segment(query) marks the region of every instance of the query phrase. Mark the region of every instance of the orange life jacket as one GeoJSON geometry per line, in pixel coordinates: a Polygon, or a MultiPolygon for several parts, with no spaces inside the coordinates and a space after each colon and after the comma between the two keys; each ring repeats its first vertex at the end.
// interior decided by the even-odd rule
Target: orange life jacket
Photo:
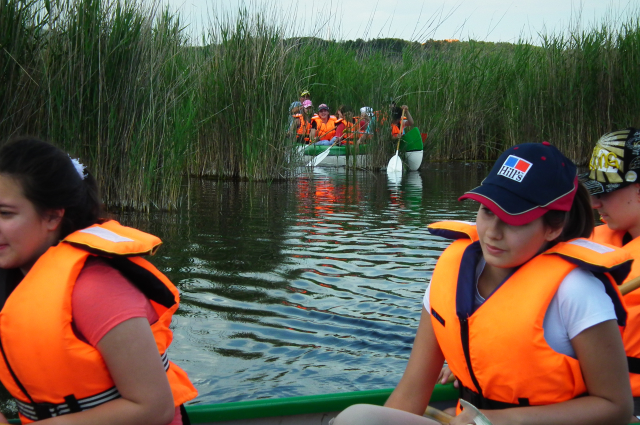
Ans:
{"type": "Polygon", "coordinates": [[[167,359],[167,351],[173,336],[169,327],[173,313],[178,309],[179,291],[161,272],[140,256],[154,253],[162,242],[157,237],[119,224],[115,221],[108,221],[72,233],[57,245],[48,249],[37,261],[8,298],[0,313],[0,380],[16,400],[22,424],[49,417],[86,410],[120,397],[102,357],[97,349],[77,338],[72,329],[71,295],[77,278],[88,257],[96,255],[118,270],[148,297],[159,318],[151,327],[172,390],[175,406],[179,406],[197,396],[197,392],[182,369],[167,359]]]}
{"type": "MultiPolygon", "coordinates": [[[[640,290],[637,289],[623,296],[623,300],[628,313],[627,325],[623,333],[623,339],[629,367],[632,392],[634,397],[640,397],[640,290]]],[[[605,243],[621,248],[630,253],[634,260],[630,273],[625,281],[631,280],[636,277],[640,276],[640,238],[636,238],[623,245],[623,238],[627,232],[611,230],[607,225],[600,225],[595,228],[591,238],[593,240],[600,243],[605,243]]]]}
{"type": "Polygon", "coordinates": [[[299,135],[308,136],[311,126],[311,122],[306,122],[306,121],[303,114],[295,114],[297,115],[293,115],[294,120],[295,118],[299,119],[300,125],[298,126],[297,133],[299,135]]]}
{"type": "Polygon", "coordinates": [[[429,226],[429,232],[456,240],[444,251],[434,270],[430,290],[430,303],[432,324],[440,347],[452,371],[463,386],[462,397],[479,408],[494,409],[527,405],[543,405],[557,403],[572,399],[587,391],[578,360],[554,351],[544,339],[543,322],[548,306],[565,276],[579,265],[600,278],[614,304],[619,324],[624,325],[626,316],[616,284],[622,281],[630,269],[630,255],[622,250],[581,239],[559,243],[525,263],[474,312],[473,305],[476,288],[475,272],[478,257],[482,254],[474,224],[460,222],[442,222],[429,226]]]}
{"type": "Polygon", "coordinates": [[[395,138],[400,136],[400,129],[398,125],[396,124],[392,124],[391,127],[392,133],[392,137],[395,138]]]}
{"type": "Polygon", "coordinates": [[[335,116],[331,115],[328,119],[327,123],[323,123],[322,119],[318,116],[314,116],[312,119],[312,122],[316,122],[316,137],[320,140],[330,140],[335,134],[336,123],[337,119],[335,116]]]}
{"type": "Polygon", "coordinates": [[[351,122],[343,118],[341,118],[336,120],[335,124],[336,128],[341,124],[345,125],[343,132],[344,137],[342,143],[343,144],[350,143],[352,145],[357,138],[358,135],[357,126],[352,120],[351,122]]]}

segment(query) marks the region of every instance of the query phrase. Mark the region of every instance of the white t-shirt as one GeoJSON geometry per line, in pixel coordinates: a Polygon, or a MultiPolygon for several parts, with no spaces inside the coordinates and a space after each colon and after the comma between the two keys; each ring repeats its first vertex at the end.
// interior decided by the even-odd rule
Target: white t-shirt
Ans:
{"type": "MultiPolygon", "coordinates": [[[[591,273],[581,268],[576,268],[565,277],[549,305],[543,322],[544,336],[550,347],[557,352],[575,358],[576,356],[570,341],[581,332],[593,326],[608,320],[615,320],[616,316],[613,303],[605,291],[603,283],[591,273]]],[[[481,304],[484,300],[477,291],[477,280],[485,265],[484,259],[481,259],[476,269],[476,294],[475,305],[481,304]]],[[[426,310],[430,312],[430,284],[425,293],[423,303],[426,310]]]]}

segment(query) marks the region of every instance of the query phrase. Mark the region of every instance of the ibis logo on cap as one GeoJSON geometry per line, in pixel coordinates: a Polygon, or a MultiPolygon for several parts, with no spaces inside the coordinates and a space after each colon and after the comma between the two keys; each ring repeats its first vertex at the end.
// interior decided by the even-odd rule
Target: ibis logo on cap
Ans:
{"type": "Polygon", "coordinates": [[[518,182],[522,181],[527,173],[532,167],[532,163],[521,158],[517,157],[513,155],[509,155],[497,174],[508,178],[518,182]]]}

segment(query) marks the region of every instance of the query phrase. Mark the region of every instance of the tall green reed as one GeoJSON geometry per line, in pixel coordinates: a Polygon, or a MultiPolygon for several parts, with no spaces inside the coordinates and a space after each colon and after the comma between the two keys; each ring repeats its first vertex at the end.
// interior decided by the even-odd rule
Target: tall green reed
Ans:
{"type": "MultiPolygon", "coordinates": [[[[371,106],[382,117],[388,115],[390,99],[409,106],[418,128],[429,135],[425,149],[429,160],[471,159],[492,160],[506,147],[519,142],[549,140],[579,162],[584,164],[597,137],[608,130],[640,124],[639,54],[640,50],[640,22],[637,16],[584,29],[576,25],[566,34],[543,35],[538,46],[525,39],[513,44],[476,42],[407,42],[396,39],[337,41],[312,37],[323,32],[322,25],[303,33],[293,27],[295,11],[283,17],[275,4],[266,7],[244,6],[235,14],[213,11],[205,33],[196,35],[205,46],[192,46],[179,15],[145,1],[85,0],[30,2],[0,0],[0,96],[0,129],[4,138],[23,132],[45,137],[84,159],[97,176],[109,205],[135,209],[173,208],[182,201],[185,176],[267,180],[294,177],[297,170],[290,160],[295,150],[294,140],[287,136],[288,108],[303,88],[311,90],[314,104],[327,103],[333,112],[341,103],[350,105],[356,116],[361,106],[371,106]]],[[[396,147],[390,140],[389,120],[380,119],[381,127],[370,144],[369,169],[384,167],[396,147]]]]}

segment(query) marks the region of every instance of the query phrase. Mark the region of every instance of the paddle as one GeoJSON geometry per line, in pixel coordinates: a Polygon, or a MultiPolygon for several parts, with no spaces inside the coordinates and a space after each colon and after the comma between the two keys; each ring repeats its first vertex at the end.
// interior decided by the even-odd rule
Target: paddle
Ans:
{"type": "Polygon", "coordinates": [[[640,288],[640,276],[637,277],[619,286],[620,291],[622,295],[625,295],[635,290],[636,289],[640,288]]]}
{"type": "MultiPolygon", "coordinates": [[[[428,406],[423,416],[434,420],[438,422],[443,425],[448,425],[454,417],[442,411],[430,406],[428,406]]],[[[467,409],[471,410],[475,415],[473,418],[473,423],[480,425],[492,425],[486,416],[479,411],[476,407],[469,403],[465,400],[461,399],[460,402],[461,406],[466,410],[467,409]]]]}
{"type": "Polygon", "coordinates": [[[427,408],[423,416],[434,420],[444,425],[448,425],[454,416],[448,414],[442,411],[431,406],[427,406],[427,408]]]}
{"type": "Polygon", "coordinates": [[[323,161],[329,154],[332,147],[342,139],[342,136],[336,140],[329,148],[317,155],[306,165],[308,166],[312,166],[314,167],[323,161]]]}
{"type": "Polygon", "coordinates": [[[401,160],[399,156],[399,147],[402,137],[404,126],[405,114],[405,110],[403,109],[400,126],[400,130],[398,139],[397,148],[394,156],[390,160],[387,167],[387,173],[398,172],[402,172],[402,164],[401,160]]]}

